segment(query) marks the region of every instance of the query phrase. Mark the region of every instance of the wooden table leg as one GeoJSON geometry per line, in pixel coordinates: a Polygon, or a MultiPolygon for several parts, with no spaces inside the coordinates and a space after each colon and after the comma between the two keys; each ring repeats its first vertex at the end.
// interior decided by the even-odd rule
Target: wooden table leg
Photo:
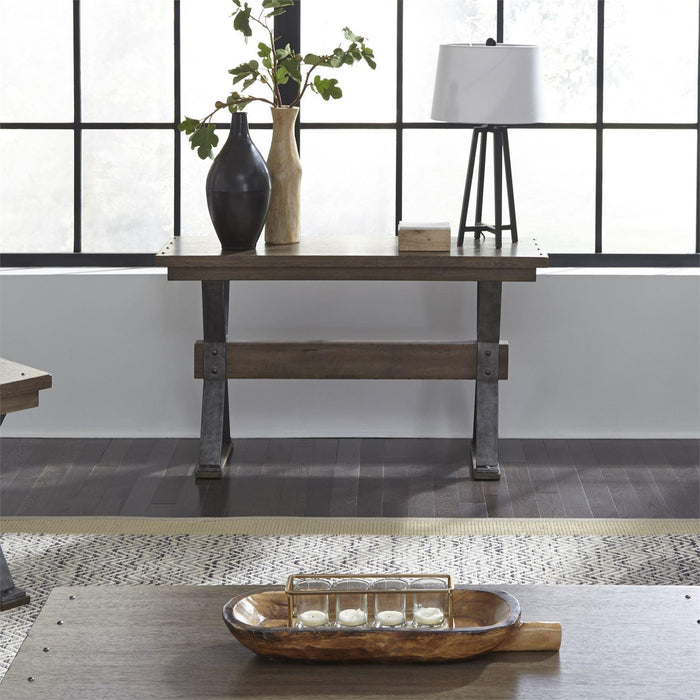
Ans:
{"type": "Polygon", "coordinates": [[[471,473],[474,480],[496,480],[500,478],[498,443],[498,368],[502,282],[479,281],[477,291],[477,369],[474,411],[474,426],[471,450],[471,473]]]}
{"type": "Polygon", "coordinates": [[[228,281],[202,281],[202,297],[204,344],[204,366],[199,465],[195,474],[196,478],[222,478],[223,470],[231,452],[231,445],[228,399],[228,385],[226,377],[226,344],[228,323],[229,293],[230,285],[228,281]]]}

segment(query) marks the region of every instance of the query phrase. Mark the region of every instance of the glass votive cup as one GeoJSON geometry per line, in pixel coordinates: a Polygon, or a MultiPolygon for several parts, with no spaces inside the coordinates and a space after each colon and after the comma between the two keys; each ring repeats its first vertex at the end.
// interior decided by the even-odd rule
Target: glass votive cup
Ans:
{"type": "Polygon", "coordinates": [[[386,592],[373,594],[374,616],[374,626],[380,628],[398,628],[403,627],[406,621],[406,595],[405,591],[408,587],[408,583],[404,579],[388,578],[378,580],[370,586],[372,591],[384,591],[386,592]]]}
{"type": "Polygon", "coordinates": [[[358,627],[367,625],[368,597],[367,593],[369,585],[364,579],[339,579],[333,586],[333,591],[335,598],[335,626],[340,627],[358,627]]]}
{"type": "Polygon", "coordinates": [[[329,625],[329,598],[331,586],[328,581],[321,579],[301,579],[294,582],[293,593],[305,593],[301,595],[294,595],[295,615],[295,626],[299,628],[317,628],[329,625]]]}
{"type": "Polygon", "coordinates": [[[448,594],[447,581],[440,579],[421,578],[413,580],[410,586],[415,589],[435,589],[437,590],[416,591],[413,596],[412,624],[416,627],[438,627],[444,624],[448,608],[448,594]]]}

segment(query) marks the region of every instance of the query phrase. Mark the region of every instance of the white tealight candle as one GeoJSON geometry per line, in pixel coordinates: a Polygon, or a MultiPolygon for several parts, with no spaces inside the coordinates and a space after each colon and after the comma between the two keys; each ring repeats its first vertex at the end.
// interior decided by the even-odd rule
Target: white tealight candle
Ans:
{"type": "Polygon", "coordinates": [[[435,626],[441,624],[444,618],[444,614],[441,608],[435,607],[423,607],[419,608],[416,608],[413,613],[413,619],[416,624],[427,626],[435,626]]]}
{"type": "Polygon", "coordinates": [[[365,624],[367,620],[366,613],[361,609],[345,609],[338,612],[337,620],[340,625],[347,626],[359,626],[365,624]]]}
{"type": "Polygon", "coordinates": [[[309,610],[301,613],[298,618],[302,625],[309,627],[316,627],[328,624],[329,618],[326,612],[318,610],[309,610]]]}
{"type": "Polygon", "coordinates": [[[376,613],[375,620],[381,625],[394,627],[403,624],[405,620],[403,612],[394,610],[384,610],[376,613]]]}

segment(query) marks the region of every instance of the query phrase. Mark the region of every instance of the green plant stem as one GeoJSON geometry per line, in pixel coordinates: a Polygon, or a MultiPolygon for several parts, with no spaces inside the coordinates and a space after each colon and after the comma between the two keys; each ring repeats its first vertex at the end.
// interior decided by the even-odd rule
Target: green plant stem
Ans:
{"type": "Polygon", "coordinates": [[[277,80],[277,76],[278,64],[276,56],[276,40],[273,33],[268,24],[260,19],[264,11],[262,10],[259,17],[250,17],[265,29],[269,35],[270,41],[272,61],[272,70],[268,70],[272,83],[270,87],[273,93],[274,107],[282,107],[282,99],[277,80]]]}
{"type": "Polygon", "coordinates": [[[297,96],[293,102],[288,106],[293,107],[300,103],[301,100],[309,85],[310,77],[314,70],[320,66],[320,63],[311,67],[306,76],[304,81],[303,88],[300,84],[299,90],[297,96]]]}
{"type": "Polygon", "coordinates": [[[210,123],[213,116],[219,111],[225,107],[242,102],[248,103],[254,101],[260,101],[269,104],[274,107],[276,106],[275,103],[265,98],[251,97],[232,103],[227,103],[222,107],[218,107],[214,109],[211,113],[200,120],[200,124],[210,123]]]}

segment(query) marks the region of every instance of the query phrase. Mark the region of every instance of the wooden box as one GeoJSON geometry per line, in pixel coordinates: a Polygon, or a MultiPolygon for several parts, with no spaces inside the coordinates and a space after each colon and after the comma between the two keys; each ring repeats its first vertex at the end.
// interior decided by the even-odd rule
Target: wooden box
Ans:
{"type": "Polygon", "coordinates": [[[450,252],[451,230],[449,222],[425,223],[402,222],[398,226],[398,248],[399,252],[419,251],[423,252],[427,251],[450,252]]]}

